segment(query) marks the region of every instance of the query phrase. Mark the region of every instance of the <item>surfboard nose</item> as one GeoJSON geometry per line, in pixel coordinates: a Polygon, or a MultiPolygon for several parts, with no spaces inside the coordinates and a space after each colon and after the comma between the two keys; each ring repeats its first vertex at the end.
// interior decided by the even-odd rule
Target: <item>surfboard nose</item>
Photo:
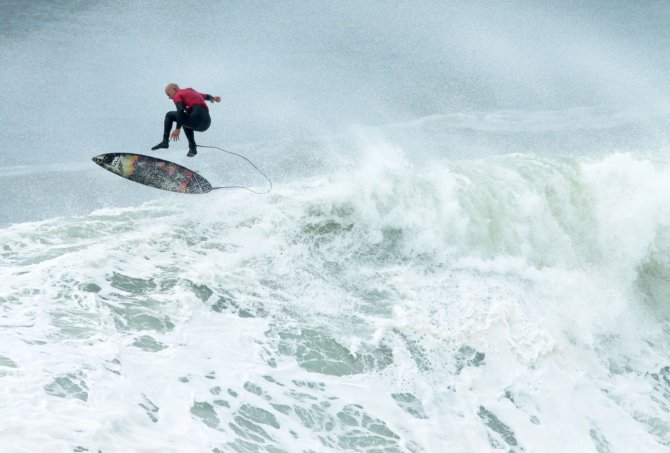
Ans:
{"type": "Polygon", "coordinates": [[[101,166],[103,163],[103,161],[104,155],[99,155],[92,158],[92,161],[101,166]]]}

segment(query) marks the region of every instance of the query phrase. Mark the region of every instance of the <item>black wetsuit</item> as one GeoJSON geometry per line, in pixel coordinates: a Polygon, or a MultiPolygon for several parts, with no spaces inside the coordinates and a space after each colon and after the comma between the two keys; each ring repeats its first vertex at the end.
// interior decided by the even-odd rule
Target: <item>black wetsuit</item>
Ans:
{"type": "Polygon", "coordinates": [[[189,143],[189,149],[195,150],[196,146],[194,138],[194,131],[203,132],[207,130],[211,123],[211,119],[208,108],[205,101],[213,99],[211,95],[197,92],[191,88],[186,88],[178,91],[173,98],[176,106],[177,110],[168,112],[165,117],[164,128],[163,141],[167,143],[173,123],[177,122],[177,129],[183,126],[184,131],[189,143]]]}
{"type": "Polygon", "coordinates": [[[183,126],[183,130],[188,140],[190,150],[196,148],[196,144],[194,138],[194,131],[203,132],[209,128],[211,123],[211,118],[208,109],[199,105],[195,105],[186,113],[184,103],[177,103],[178,110],[167,112],[164,123],[164,128],[163,141],[167,142],[174,122],[176,122],[178,128],[183,126]]]}

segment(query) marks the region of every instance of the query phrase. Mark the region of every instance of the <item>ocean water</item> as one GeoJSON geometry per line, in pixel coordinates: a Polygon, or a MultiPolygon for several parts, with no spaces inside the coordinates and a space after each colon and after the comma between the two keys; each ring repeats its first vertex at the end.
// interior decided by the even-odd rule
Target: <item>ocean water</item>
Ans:
{"type": "MultiPolygon", "coordinates": [[[[662,3],[601,5],[518,3],[495,7],[487,4],[372,2],[186,5],[175,3],[66,2],[62,5],[5,1],[0,14],[0,79],[9,96],[0,109],[6,127],[0,130],[0,408],[0,452],[239,452],[295,453],[591,452],[670,452],[670,149],[664,54],[666,8],[662,3]],[[191,196],[155,191],[98,169],[89,158],[106,151],[144,152],[160,138],[161,117],[170,106],[161,90],[173,79],[222,96],[225,102],[212,106],[213,128],[196,139],[249,156],[275,183],[267,196],[236,189],[191,196]]],[[[263,191],[265,181],[242,160],[204,148],[194,160],[184,157],[186,145],[178,142],[160,155],[189,166],[219,185],[244,185],[263,191]]]]}

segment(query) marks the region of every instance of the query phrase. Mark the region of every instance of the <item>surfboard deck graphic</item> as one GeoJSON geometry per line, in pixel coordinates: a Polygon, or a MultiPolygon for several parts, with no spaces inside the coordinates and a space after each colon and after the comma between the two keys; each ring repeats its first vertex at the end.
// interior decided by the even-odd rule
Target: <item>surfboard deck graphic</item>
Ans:
{"type": "Polygon", "coordinates": [[[144,155],[124,153],[108,153],[93,157],[92,160],[101,167],[124,178],[152,187],[164,190],[182,193],[199,194],[208,193],[214,189],[206,179],[195,172],[178,164],[158,158],[144,155]]]}

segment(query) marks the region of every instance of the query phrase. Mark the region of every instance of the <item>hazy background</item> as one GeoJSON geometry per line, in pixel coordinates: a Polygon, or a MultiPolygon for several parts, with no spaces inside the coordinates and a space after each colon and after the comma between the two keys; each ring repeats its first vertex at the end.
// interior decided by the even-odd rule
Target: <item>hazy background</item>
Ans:
{"type": "MultiPolygon", "coordinates": [[[[290,179],[298,167],[327,169],[331,164],[304,164],[307,158],[318,161],[328,155],[355,155],[356,148],[345,144],[352,131],[369,126],[403,146],[410,156],[430,152],[460,157],[511,152],[601,152],[658,148],[667,145],[670,6],[665,2],[472,2],[323,1],[243,2],[192,2],[44,1],[26,2],[1,0],[0,5],[0,83],[3,87],[0,136],[0,225],[61,215],[85,213],[99,206],[133,204],[155,197],[175,196],[137,186],[102,172],[90,162],[90,157],[105,152],[145,152],[160,139],[163,114],[173,106],[163,93],[164,84],[172,81],[223,97],[222,103],[212,107],[213,124],[208,132],[197,136],[197,142],[243,152],[272,173],[274,180],[290,179]]],[[[213,179],[227,177],[220,164],[236,175],[235,166],[216,154],[204,152],[188,164],[213,179]]],[[[185,141],[172,146],[165,158],[181,162],[185,141]]]]}

